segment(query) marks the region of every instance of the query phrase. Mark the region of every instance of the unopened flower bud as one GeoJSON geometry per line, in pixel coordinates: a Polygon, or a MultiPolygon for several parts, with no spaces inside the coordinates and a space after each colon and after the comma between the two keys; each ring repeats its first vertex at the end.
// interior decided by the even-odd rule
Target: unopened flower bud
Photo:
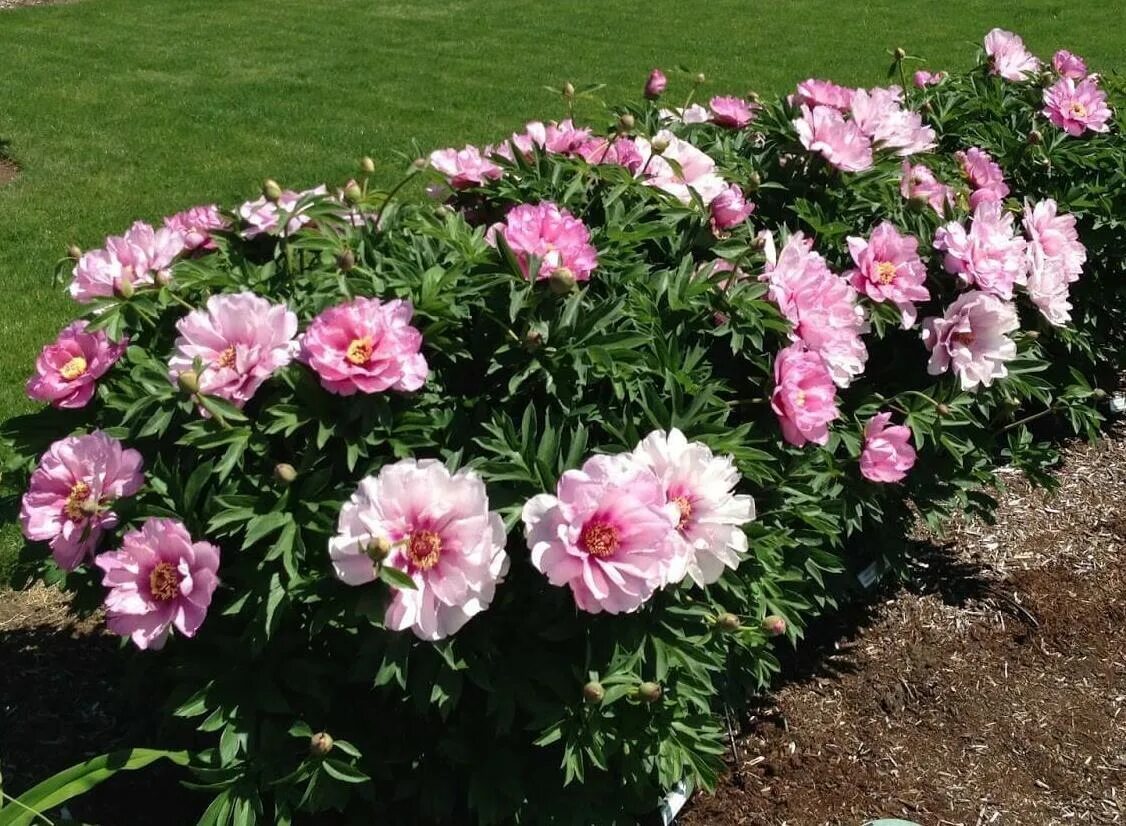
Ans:
{"type": "Polygon", "coordinates": [[[660,684],[653,682],[644,682],[639,685],[637,690],[639,699],[644,702],[650,704],[658,702],[661,698],[663,693],[660,684]]]}
{"type": "Polygon", "coordinates": [[[669,140],[663,136],[654,138],[651,143],[651,148],[654,155],[662,155],[669,147],[669,140]]]}
{"type": "Polygon", "coordinates": [[[282,190],[279,184],[274,179],[266,179],[262,186],[262,193],[267,200],[276,203],[280,198],[282,194],[282,190]]]}
{"type": "Polygon", "coordinates": [[[936,410],[939,415],[943,417],[948,416],[952,413],[951,408],[947,404],[943,403],[938,403],[936,406],[936,410]]]}
{"type": "Polygon", "coordinates": [[[706,79],[705,74],[701,72],[696,74],[694,78],[695,85],[701,85],[705,83],[706,79]]]}
{"type": "Polygon", "coordinates": [[[761,626],[762,630],[769,636],[780,636],[786,632],[787,625],[785,620],[781,617],[777,615],[769,615],[763,619],[761,626]]]}
{"type": "Polygon", "coordinates": [[[166,269],[162,269],[157,272],[154,277],[154,281],[158,286],[165,287],[169,286],[173,281],[171,273],[166,269]]]}
{"type": "Polygon", "coordinates": [[[737,630],[741,627],[741,620],[734,614],[725,612],[718,615],[715,622],[717,627],[724,632],[733,632],[737,630]]]}
{"type": "Polygon", "coordinates": [[[575,88],[572,83],[566,82],[562,88],[562,93],[565,98],[569,100],[574,98],[576,93],[575,88]]]}
{"type": "Polygon", "coordinates": [[[746,93],[746,98],[749,102],[757,104],[761,102],[761,98],[760,94],[753,90],[751,90],[746,93]]]}
{"type": "Polygon", "coordinates": [[[1108,394],[1104,389],[1100,388],[1094,388],[1091,393],[1091,397],[1097,400],[1101,400],[1106,398],[1108,394]]]}
{"type": "Polygon", "coordinates": [[[1040,332],[1036,330],[1030,330],[1025,333],[1025,337],[1030,340],[1037,340],[1040,336],[1040,332]]]}
{"type": "Polygon", "coordinates": [[[375,562],[382,562],[390,553],[392,549],[392,544],[387,537],[376,537],[369,545],[367,549],[368,556],[375,562]]]}
{"type": "Polygon", "coordinates": [[[334,746],[334,740],[331,735],[326,732],[319,732],[314,734],[310,738],[309,751],[312,756],[322,758],[328,755],[332,750],[334,746]]]}
{"type": "Polygon", "coordinates": [[[343,272],[348,272],[354,269],[356,262],[354,253],[350,250],[346,250],[337,256],[336,261],[338,268],[343,272]]]}
{"type": "Polygon", "coordinates": [[[921,108],[925,113],[929,114],[933,114],[933,108],[932,102],[928,100],[923,103],[921,108]]]}
{"type": "Polygon", "coordinates": [[[584,702],[589,705],[597,705],[601,704],[605,696],[605,691],[603,686],[597,681],[592,681],[585,684],[582,691],[584,702]]]}
{"type": "Polygon", "coordinates": [[[571,270],[565,267],[560,267],[552,272],[549,278],[549,287],[552,292],[558,295],[563,295],[568,293],[574,289],[576,282],[575,276],[571,270]]]}
{"type": "Polygon", "coordinates": [[[539,330],[530,328],[524,337],[523,344],[524,349],[529,352],[536,352],[541,348],[544,342],[544,334],[539,330]]]}
{"type": "Polygon", "coordinates": [[[344,188],[343,193],[345,201],[349,204],[354,205],[360,202],[364,196],[361,188],[356,182],[351,182],[344,188]]]}
{"type": "Polygon", "coordinates": [[[1040,145],[1043,141],[1043,135],[1038,129],[1033,129],[1028,132],[1027,140],[1030,145],[1040,145]]]}
{"type": "Polygon", "coordinates": [[[412,163],[412,168],[416,171],[421,171],[427,168],[430,162],[425,158],[420,157],[415,159],[412,163]]]}
{"type": "Polygon", "coordinates": [[[375,170],[375,163],[372,158],[365,156],[360,160],[360,169],[363,174],[372,174],[375,170]]]}
{"type": "Polygon", "coordinates": [[[290,463],[280,463],[275,466],[274,473],[275,478],[281,483],[285,485],[292,484],[296,479],[298,474],[295,468],[290,463]]]}
{"type": "Polygon", "coordinates": [[[907,52],[901,47],[897,47],[894,52],[895,59],[898,61],[901,61],[906,58],[907,52]]]}
{"type": "Polygon", "coordinates": [[[179,388],[184,392],[191,395],[197,394],[200,388],[199,383],[199,375],[193,370],[187,370],[178,374],[177,381],[179,388]]]}
{"type": "Polygon", "coordinates": [[[619,117],[618,124],[619,130],[622,132],[628,132],[634,129],[636,122],[634,117],[632,114],[626,113],[619,117]]]}
{"type": "Polygon", "coordinates": [[[755,191],[761,186],[762,180],[761,175],[756,172],[752,172],[747,180],[747,185],[746,189],[749,191],[755,191]]]}
{"type": "Polygon", "coordinates": [[[127,300],[132,298],[136,292],[131,278],[125,277],[120,280],[116,287],[116,293],[122,298],[127,300]]]}
{"type": "Polygon", "coordinates": [[[76,244],[70,244],[67,248],[67,253],[68,257],[76,261],[80,259],[82,255],[82,251],[76,244]]]}

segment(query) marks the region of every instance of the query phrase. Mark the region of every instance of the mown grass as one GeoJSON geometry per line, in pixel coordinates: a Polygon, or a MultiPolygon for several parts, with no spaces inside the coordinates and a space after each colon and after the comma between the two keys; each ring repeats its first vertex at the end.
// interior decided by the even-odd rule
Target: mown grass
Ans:
{"type": "MultiPolygon", "coordinates": [[[[200,201],[235,202],[253,193],[264,176],[297,186],[345,179],[361,154],[375,156],[389,180],[421,149],[468,141],[485,141],[515,129],[527,119],[562,116],[561,103],[542,88],[546,84],[605,82],[600,97],[612,103],[636,94],[650,67],[683,65],[708,75],[705,91],[782,91],[810,74],[853,84],[883,83],[888,48],[900,46],[927,58],[933,68],[966,66],[986,30],[996,25],[1017,30],[1042,57],[1063,46],[1079,52],[1102,71],[1121,68],[1121,3],[1102,0],[950,0],[939,7],[896,0],[786,0],[782,2],[649,0],[644,4],[581,0],[513,3],[508,0],[416,0],[378,3],[366,0],[192,0],[84,0],[75,4],[0,11],[0,138],[24,172],[0,194],[0,419],[29,409],[21,388],[37,350],[74,310],[50,277],[55,263],[71,240],[89,248],[137,218],[151,219],[200,201]]],[[[0,528],[0,581],[17,540],[11,524],[0,528]]],[[[0,500],[0,522],[11,522],[11,498],[0,500]]],[[[598,102],[588,102],[586,115],[598,114],[598,102]]]]}

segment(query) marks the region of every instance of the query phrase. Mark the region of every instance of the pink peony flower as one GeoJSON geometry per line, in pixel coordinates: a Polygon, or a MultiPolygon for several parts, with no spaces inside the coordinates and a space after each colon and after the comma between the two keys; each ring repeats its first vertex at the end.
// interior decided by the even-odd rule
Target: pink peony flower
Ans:
{"type": "Polygon", "coordinates": [[[81,256],[73,271],[74,278],[69,288],[72,297],[83,304],[98,298],[126,294],[126,282],[131,287],[153,285],[158,277],[167,279],[171,265],[184,248],[184,239],[178,231],[165,227],[158,230],[143,222],[135,222],[124,236],[108,236],[104,249],[88,252],[81,256]]]}
{"type": "Polygon", "coordinates": [[[570,118],[560,123],[553,122],[548,124],[536,121],[527,123],[523,134],[512,134],[511,144],[526,157],[530,157],[536,148],[550,154],[575,154],[587,141],[591,140],[591,130],[587,128],[580,129],[575,127],[570,118]]]}
{"type": "Polygon", "coordinates": [[[945,80],[948,75],[945,71],[941,71],[934,73],[920,69],[915,72],[913,78],[914,85],[920,89],[940,84],[945,80]]]}
{"type": "Polygon", "coordinates": [[[851,106],[855,90],[838,85],[830,81],[811,78],[798,84],[795,94],[790,98],[793,106],[827,106],[846,112],[851,106]]]}
{"type": "Polygon", "coordinates": [[[862,171],[873,167],[872,144],[855,123],[845,120],[837,109],[827,106],[816,106],[812,109],[802,105],[802,117],[792,122],[803,145],[808,150],[818,152],[833,166],[843,171],[862,171]]]}
{"type": "Polygon", "coordinates": [[[1002,201],[1010,192],[1009,187],[1004,183],[1002,170],[989,154],[975,146],[967,151],[955,151],[955,157],[961,166],[963,174],[969,182],[973,191],[970,198],[970,204],[973,209],[982,203],[1002,201]]]}
{"type": "Polygon", "coordinates": [[[924,321],[922,335],[925,346],[931,353],[927,368],[930,375],[938,375],[950,369],[958,376],[963,390],[972,390],[980,386],[990,386],[994,379],[1008,375],[1005,363],[1016,356],[1016,345],[1007,335],[1019,329],[1019,320],[1014,305],[991,294],[975,290],[961,294],[947,309],[943,318],[929,318],[924,321]]]}
{"type": "Polygon", "coordinates": [[[893,483],[903,480],[916,461],[916,453],[911,443],[911,431],[908,427],[900,425],[888,426],[891,416],[890,412],[883,412],[871,417],[864,429],[865,440],[860,459],[860,473],[870,481],[881,483],[893,483]]]}
{"type": "Polygon", "coordinates": [[[460,150],[450,148],[433,151],[429,157],[431,167],[446,177],[449,184],[456,191],[484,185],[491,181],[499,179],[503,174],[501,168],[491,160],[476,147],[469,145],[460,150]]]}
{"type": "Polygon", "coordinates": [[[718,580],[726,568],[736,569],[747,553],[748,545],[742,526],[755,518],[755,503],[750,496],[732,493],[741,476],[730,457],[716,457],[704,443],[688,441],[682,432],[675,428],[668,432],[654,431],[639,443],[632,454],[635,461],[655,474],[662,484],[667,501],[676,505],[679,511],[679,519],[672,541],[681,546],[677,554],[678,566],[670,570],[668,582],[680,582],[687,574],[697,585],[706,586],[718,580]]]}
{"type": "Polygon", "coordinates": [[[215,244],[211,237],[211,232],[228,228],[230,224],[229,220],[223,216],[216,205],[205,205],[190,208],[164,219],[164,226],[176,233],[183,239],[184,248],[189,251],[215,249],[215,244]]]}
{"type": "Polygon", "coordinates": [[[1045,107],[1041,112],[1056,126],[1073,136],[1079,136],[1088,130],[1099,133],[1109,132],[1108,121],[1112,118],[1112,113],[1106,102],[1106,93],[1099,89],[1096,79],[1088,78],[1077,84],[1069,77],[1063,77],[1042,93],[1045,107]]]}
{"type": "Polygon", "coordinates": [[[698,104],[692,104],[683,109],[677,108],[672,109],[662,108],[659,112],[659,118],[662,122],[677,123],[682,123],[686,125],[710,122],[711,114],[708,109],[698,104]]]}
{"type": "Polygon", "coordinates": [[[903,329],[911,328],[917,317],[916,302],[929,300],[930,294],[925,284],[926,269],[917,252],[918,241],[915,237],[901,234],[891,222],[883,221],[875,228],[868,240],[857,237],[848,237],[847,242],[850,254],[857,267],[845,273],[853,287],[876,302],[891,301],[900,310],[903,329]]]}
{"type": "Polygon", "coordinates": [[[1087,67],[1085,61],[1081,57],[1062,49],[1053,54],[1052,63],[1053,69],[1058,75],[1076,80],[1083,80],[1087,75],[1087,67]]]}
{"type": "Polygon", "coordinates": [[[1057,215],[1057,203],[1050,198],[1034,205],[1025,204],[1023,224],[1029,240],[1027,247],[1029,273],[1026,288],[1031,299],[1052,324],[1063,325],[1070,321],[1069,285],[1080,277],[1086,258],[1086,249],[1078,239],[1074,215],[1057,215]]]}
{"type": "Polygon", "coordinates": [[[712,98],[709,104],[711,112],[711,121],[719,126],[734,129],[743,129],[751,123],[755,115],[755,107],[744,99],[732,96],[718,96],[712,98]]]}
{"type": "Polygon", "coordinates": [[[36,362],[36,374],[27,381],[26,390],[28,397],[61,408],[71,409],[84,407],[94,395],[97,380],[115,364],[126,348],[128,340],[112,344],[103,331],[85,332],[87,325],[86,321],[76,321],[61,331],[55,342],[43,348],[36,362]]]}
{"type": "Polygon", "coordinates": [[[897,155],[906,156],[929,150],[935,146],[936,135],[933,129],[923,125],[921,115],[902,108],[902,90],[896,86],[887,88],[857,89],[853,96],[851,108],[852,119],[862,133],[880,147],[894,150],[897,155]]]}
{"type": "Polygon", "coordinates": [[[575,152],[589,163],[597,165],[605,164],[623,166],[635,175],[639,172],[643,164],[643,159],[633,139],[620,136],[614,139],[602,137],[593,137],[584,142],[575,152]]]}
{"type": "Polygon", "coordinates": [[[711,222],[714,230],[726,230],[731,229],[741,224],[753,213],[755,206],[753,202],[747,201],[741,188],[734,184],[730,184],[710,203],[711,222]]]}
{"type": "Polygon", "coordinates": [[[689,142],[679,139],[669,131],[664,130],[657,133],[653,138],[668,144],[664,152],[658,155],[653,153],[650,141],[644,138],[636,138],[636,144],[642,158],[643,183],[666,192],[686,204],[693,203],[693,192],[706,207],[725,190],[727,184],[715,171],[715,161],[689,142]]]}
{"type": "Polygon", "coordinates": [[[151,518],[138,529],[124,535],[121,550],[99,554],[94,563],[104,571],[103,585],[110,589],[105,600],[107,626],[113,633],[130,638],[138,648],[158,650],[164,646],[174,626],[184,637],[193,638],[205,619],[214,592],[219,583],[217,573],[220,562],[220,548],[205,541],[194,542],[183,523],[173,519],[151,518]]]}
{"type": "Polygon", "coordinates": [[[264,196],[254,201],[244,203],[238,210],[238,215],[246,225],[242,232],[243,237],[251,239],[263,234],[271,234],[276,233],[284,216],[286,220],[282,234],[288,236],[295,233],[313,220],[306,214],[314,199],[327,195],[327,188],[322,185],[315,188],[298,192],[290,190],[283,191],[277,203],[267,200],[264,196]]]}
{"type": "Polygon", "coordinates": [[[509,567],[504,524],[498,513],[490,511],[486,487],[476,472],[464,468],[453,474],[439,461],[432,459],[403,459],[383,467],[377,475],[364,478],[340,512],[337,535],[329,541],[329,552],[336,576],[346,584],[356,586],[374,581],[378,575],[372,552],[374,544],[386,541],[391,549],[382,564],[408,575],[415,584],[415,589],[395,589],[383,621],[390,630],[410,630],[421,639],[435,641],[456,633],[469,619],[488,608],[509,567]]]}
{"type": "Polygon", "coordinates": [[[590,244],[590,233],[584,223],[569,212],[550,202],[537,204],[523,204],[510,209],[503,223],[492,225],[485,238],[495,247],[497,233],[501,235],[515,254],[525,277],[530,277],[531,256],[540,260],[536,280],[547,279],[558,270],[567,268],[578,282],[587,281],[597,265],[597,249],[590,244]]]}
{"type": "Polygon", "coordinates": [[[664,93],[667,87],[667,77],[660,69],[656,68],[651,70],[644,88],[644,93],[645,97],[652,100],[657,98],[664,93]]]}
{"type": "Polygon", "coordinates": [[[1030,75],[1038,71],[1040,66],[1040,61],[1028,52],[1019,36],[999,28],[993,28],[984,39],[985,52],[989,58],[991,73],[1011,81],[1020,81],[1028,79],[1030,75]]]}
{"type": "Polygon", "coordinates": [[[937,180],[929,168],[922,164],[911,165],[909,161],[903,160],[900,190],[903,197],[910,200],[917,199],[924,201],[940,216],[944,215],[948,207],[954,204],[954,193],[953,189],[937,180]]]}
{"type": "Polygon", "coordinates": [[[117,525],[117,516],[109,509],[114,500],[135,494],[143,483],[141,455],[100,430],[87,435],[73,436],[54,442],[42,458],[30,481],[29,489],[22,499],[20,519],[23,534],[28,540],[48,542],[55,560],[62,569],[69,571],[76,569],[96,547],[104,531],[117,525]]]}
{"type": "Polygon", "coordinates": [[[771,406],[779,421],[785,441],[801,448],[808,442],[823,445],[829,441],[828,424],[839,417],[833,380],[820,355],[807,349],[800,342],[792,344],[778,353],[774,367],[775,387],[772,395],[771,406]]]}
{"type": "Polygon", "coordinates": [[[343,397],[359,392],[371,394],[389,390],[414,391],[422,386],[429,372],[427,362],[420,352],[423,339],[421,333],[410,324],[414,307],[408,302],[394,300],[384,303],[376,298],[357,298],[350,302],[327,309],[315,318],[301,339],[299,360],[309,365],[318,375],[324,388],[343,397]]]}
{"type": "Polygon", "coordinates": [[[821,256],[812,251],[812,242],[799,232],[792,235],[776,258],[768,247],[767,265],[763,278],[770,284],[769,295],[794,327],[792,336],[820,355],[833,380],[838,386],[847,387],[853,378],[863,372],[868,353],[861,337],[868,329],[863,310],[857,302],[857,292],[845,279],[831,272],[821,256]]]}
{"type": "Polygon", "coordinates": [[[945,252],[944,265],[947,271],[958,276],[966,283],[1007,300],[1012,298],[1014,285],[1024,283],[1027,271],[1026,242],[1014,234],[1013,215],[1004,211],[999,202],[987,202],[979,205],[974,211],[969,230],[957,222],[949,222],[935,232],[934,248],[945,252]]]}
{"type": "Polygon", "coordinates": [[[81,303],[87,303],[99,297],[110,297],[121,294],[121,283],[125,280],[122,264],[105,249],[87,251],[79,259],[73,271],[73,279],[68,289],[73,299],[81,303]]]}
{"type": "Polygon", "coordinates": [[[683,546],[675,532],[682,516],[678,505],[667,500],[663,484],[656,474],[627,455],[594,455],[578,470],[565,471],[558,484],[556,495],[540,494],[524,504],[522,518],[533,567],[545,574],[552,585],[570,587],[577,606],[586,612],[619,614],[635,611],[669,580],[669,574],[684,571],[683,546]]]}
{"type": "Polygon", "coordinates": [[[297,316],[283,304],[274,304],[250,292],[210,296],[205,307],[193,311],[177,322],[178,336],[174,343],[175,351],[169,363],[171,381],[175,382],[181,373],[197,369],[201,393],[221,397],[241,408],[275,371],[290,363],[296,350],[294,339],[298,325],[297,316]]]}

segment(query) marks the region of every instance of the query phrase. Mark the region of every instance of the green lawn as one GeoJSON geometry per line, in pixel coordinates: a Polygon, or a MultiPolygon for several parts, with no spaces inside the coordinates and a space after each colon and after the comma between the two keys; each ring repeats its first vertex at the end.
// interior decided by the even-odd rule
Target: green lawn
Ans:
{"type": "MultiPolygon", "coordinates": [[[[995,24],[1018,31],[1041,57],[1063,46],[1083,54],[1101,71],[1122,66],[1121,0],[950,0],[940,8],[901,0],[817,0],[608,3],[603,0],[409,0],[190,0],[85,0],[72,5],[0,11],[0,136],[24,172],[0,197],[0,418],[29,409],[21,388],[37,350],[74,310],[51,279],[53,265],[70,240],[89,248],[137,218],[151,219],[203,200],[234,202],[252,193],[267,175],[297,187],[345,178],[363,153],[384,162],[387,175],[404,166],[400,154],[458,142],[491,140],[533,118],[560,117],[560,103],[541,87],[546,84],[603,82],[605,99],[614,102],[636,94],[650,67],[684,65],[708,75],[707,91],[782,91],[810,74],[868,86],[884,81],[885,49],[900,45],[929,59],[933,68],[967,65],[984,33],[995,24]]],[[[0,577],[15,534],[9,526],[0,537],[0,577]]],[[[11,519],[12,509],[0,499],[0,520],[11,519]]]]}

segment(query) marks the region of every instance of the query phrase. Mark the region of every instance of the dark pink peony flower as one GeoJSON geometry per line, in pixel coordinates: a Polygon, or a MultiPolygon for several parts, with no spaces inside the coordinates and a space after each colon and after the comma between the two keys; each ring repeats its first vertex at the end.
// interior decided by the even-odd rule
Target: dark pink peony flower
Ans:
{"type": "Polygon", "coordinates": [[[656,68],[651,70],[644,88],[644,93],[645,97],[652,100],[657,98],[664,93],[667,87],[667,77],[660,69],[656,68]]]}
{"type": "Polygon", "coordinates": [[[901,234],[893,224],[884,220],[875,228],[868,239],[849,237],[847,243],[852,259],[858,267],[843,274],[855,288],[876,302],[891,301],[900,310],[903,329],[913,325],[917,317],[915,302],[927,301],[931,297],[925,284],[926,269],[917,252],[918,241],[915,237],[901,234]]]}
{"type": "Polygon", "coordinates": [[[915,72],[913,76],[914,85],[918,88],[924,88],[942,83],[948,75],[945,71],[941,71],[934,73],[920,69],[915,72]]]}
{"type": "Polygon", "coordinates": [[[719,126],[734,129],[742,129],[749,125],[754,118],[756,107],[744,99],[732,96],[718,96],[712,98],[709,104],[712,122],[719,126]]]}
{"type": "Polygon", "coordinates": [[[49,403],[55,407],[72,409],[84,407],[94,395],[97,379],[104,375],[121,356],[128,343],[128,339],[118,343],[110,342],[103,331],[85,332],[87,325],[86,321],[76,321],[61,331],[56,341],[42,349],[36,363],[36,374],[29,379],[26,386],[27,395],[35,400],[49,403]]]}
{"type": "Polygon", "coordinates": [[[970,204],[973,209],[983,203],[1002,201],[1010,192],[1009,187],[1004,183],[1002,170],[989,154],[977,147],[964,151],[955,152],[955,157],[961,165],[962,171],[973,190],[970,197],[970,204]]]}
{"type": "Polygon", "coordinates": [[[488,152],[483,153],[475,146],[468,145],[460,150],[450,148],[433,151],[429,157],[431,167],[446,177],[449,184],[456,191],[484,185],[501,177],[503,173],[501,168],[488,158],[488,152]]]}
{"type": "Polygon", "coordinates": [[[489,243],[496,245],[496,234],[500,234],[515,254],[526,278],[530,276],[531,257],[539,259],[538,280],[548,279],[557,270],[568,269],[577,282],[587,281],[597,265],[597,250],[590,243],[590,233],[585,224],[566,210],[549,201],[538,204],[522,204],[511,209],[503,222],[491,226],[486,237],[489,243]]]}
{"type": "Polygon", "coordinates": [[[798,342],[779,352],[774,365],[775,387],[772,396],[772,408],[778,418],[784,439],[793,446],[802,447],[808,442],[823,445],[829,441],[829,423],[841,416],[836,401],[834,383],[821,357],[798,342]]]}
{"type": "Polygon", "coordinates": [[[734,184],[729,184],[712,202],[709,206],[712,226],[716,230],[728,230],[741,224],[753,213],[755,206],[754,202],[747,201],[741,188],[734,184]]]}
{"type": "Polygon", "coordinates": [[[938,181],[929,168],[922,164],[912,165],[909,161],[903,160],[900,189],[902,196],[909,200],[918,199],[925,202],[941,217],[954,202],[954,189],[938,181]]]}
{"type": "Polygon", "coordinates": [[[1059,50],[1053,55],[1052,62],[1053,69],[1058,75],[1076,80],[1081,80],[1087,77],[1087,67],[1083,58],[1066,50],[1059,50]]]}
{"type": "Polygon", "coordinates": [[[867,480],[879,483],[893,483],[902,481],[915,463],[916,453],[911,443],[911,432],[908,427],[901,425],[889,426],[891,412],[882,412],[870,418],[864,429],[865,440],[860,459],[860,472],[867,480]]]}

